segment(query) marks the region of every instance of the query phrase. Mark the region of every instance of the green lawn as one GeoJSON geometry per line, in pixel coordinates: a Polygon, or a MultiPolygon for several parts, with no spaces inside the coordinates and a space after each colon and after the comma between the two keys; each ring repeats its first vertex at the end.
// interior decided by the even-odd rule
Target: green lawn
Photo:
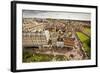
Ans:
{"type": "Polygon", "coordinates": [[[87,41],[85,40],[89,39],[89,37],[80,32],[76,32],[77,34],[77,35],[81,41],[82,42],[87,41]]]}
{"type": "Polygon", "coordinates": [[[84,34],[80,32],[76,32],[76,33],[78,37],[82,43],[84,48],[84,51],[88,54],[86,55],[90,56],[91,44],[90,46],[91,41],[89,37],[84,34]]]}

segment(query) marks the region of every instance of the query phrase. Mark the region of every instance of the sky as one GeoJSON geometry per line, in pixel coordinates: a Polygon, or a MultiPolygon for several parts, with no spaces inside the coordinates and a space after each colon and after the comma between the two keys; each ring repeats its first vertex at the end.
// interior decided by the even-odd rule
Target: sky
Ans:
{"type": "Polygon", "coordinates": [[[87,21],[91,20],[91,14],[89,13],[84,13],[74,12],[70,12],[56,11],[47,11],[33,10],[23,10],[23,18],[47,18],[60,19],[66,19],[79,20],[83,20],[87,21]]]}

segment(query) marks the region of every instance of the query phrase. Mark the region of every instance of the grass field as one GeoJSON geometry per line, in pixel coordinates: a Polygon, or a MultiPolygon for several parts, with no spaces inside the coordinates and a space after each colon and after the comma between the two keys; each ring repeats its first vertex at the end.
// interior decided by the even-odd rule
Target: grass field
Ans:
{"type": "Polygon", "coordinates": [[[86,52],[89,57],[90,57],[90,53],[91,47],[90,43],[91,45],[91,41],[89,37],[84,34],[80,32],[76,32],[76,33],[78,37],[82,43],[83,45],[85,53],[86,52]]]}

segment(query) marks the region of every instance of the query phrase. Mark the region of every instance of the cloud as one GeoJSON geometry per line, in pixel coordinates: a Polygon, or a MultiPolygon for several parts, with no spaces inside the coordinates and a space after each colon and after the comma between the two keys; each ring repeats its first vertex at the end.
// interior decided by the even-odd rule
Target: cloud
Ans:
{"type": "Polygon", "coordinates": [[[91,14],[89,13],[84,13],[74,12],[70,12],[56,11],[47,11],[33,10],[23,10],[23,18],[48,18],[61,19],[67,19],[80,20],[87,20],[87,21],[91,19],[91,14]]]}

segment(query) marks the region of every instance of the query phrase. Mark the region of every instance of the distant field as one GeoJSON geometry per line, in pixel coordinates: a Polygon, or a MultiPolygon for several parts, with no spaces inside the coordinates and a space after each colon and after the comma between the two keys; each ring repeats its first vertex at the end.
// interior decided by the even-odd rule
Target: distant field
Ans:
{"type": "Polygon", "coordinates": [[[85,30],[83,31],[91,33],[91,29],[89,28],[85,28],[85,30]]]}
{"type": "Polygon", "coordinates": [[[90,56],[90,52],[91,48],[90,46],[91,42],[89,37],[80,32],[76,32],[76,33],[83,45],[85,51],[88,55],[89,56],[90,56]]]}
{"type": "Polygon", "coordinates": [[[85,27],[83,31],[83,32],[89,36],[91,36],[91,29],[86,27],[85,27]]]}

